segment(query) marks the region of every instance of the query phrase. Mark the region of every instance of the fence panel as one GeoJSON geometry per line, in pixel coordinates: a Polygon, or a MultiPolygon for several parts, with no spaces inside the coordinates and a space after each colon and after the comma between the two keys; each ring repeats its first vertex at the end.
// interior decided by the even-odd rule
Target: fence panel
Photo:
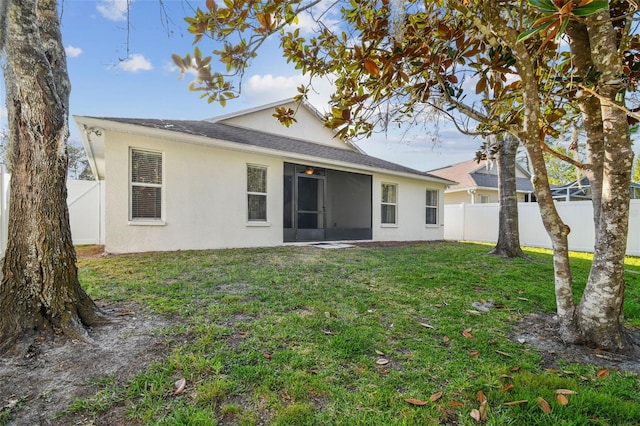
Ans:
{"type": "MultiPolygon", "coordinates": [[[[497,242],[499,205],[495,203],[489,204],[467,204],[445,205],[445,221],[444,232],[446,240],[463,240],[493,243],[497,242]]],[[[557,202],[556,206],[561,217],[571,230],[569,237],[569,246],[571,250],[593,252],[595,237],[593,222],[593,209],[590,201],[571,201],[569,202],[557,202]]],[[[539,209],[536,203],[518,203],[520,243],[524,246],[551,248],[551,241],[543,225],[539,209]]],[[[640,200],[631,200],[629,215],[629,227],[627,249],[627,254],[631,255],[640,256],[640,200]]]]}

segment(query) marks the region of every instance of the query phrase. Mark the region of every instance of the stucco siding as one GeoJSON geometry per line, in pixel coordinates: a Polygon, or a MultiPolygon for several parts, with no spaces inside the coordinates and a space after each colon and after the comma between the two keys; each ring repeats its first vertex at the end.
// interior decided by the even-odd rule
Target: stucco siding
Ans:
{"type": "Polygon", "coordinates": [[[188,144],[178,144],[165,140],[156,140],[145,137],[110,133],[106,142],[106,173],[109,184],[106,190],[106,230],[105,240],[106,250],[113,253],[237,247],[270,246],[282,243],[282,194],[283,178],[282,161],[271,157],[188,144]],[[129,220],[129,148],[152,150],[163,153],[163,224],[151,224],[129,220]],[[267,223],[249,223],[247,219],[246,164],[267,166],[267,223]]]}
{"type": "Polygon", "coordinates": [[[403,241],[440,240],[444,239],[444,186],[433,183],[412,180],[390,175],[379,174],[373,176],[373,205],[372,209],[373,223],[373,241],[403,241]],[[381,224],[381,207],[382,193],[381,189],[382,183],[397,184],[397,223],[393,225],[381,224]],[[426,225],[426,189],[434,189],[439,191],[438,225],[426,225]]]}
{"type": "Polygon", "coordinates": [[[219,121],[223,123],[249,129],[258,129],[263,132],[284,136],[290,138],[304,140],[344,149],[352,149],[340,139],[336,138],[332,130],[323,125],[323,123],[308,110],[293,103],[284,106],[296,110],[296,122],[287,127],[279,123],[277,119],[273,117],[274,109],[270,108],[253,112],[249,114],[230,118],[219,121]]]}

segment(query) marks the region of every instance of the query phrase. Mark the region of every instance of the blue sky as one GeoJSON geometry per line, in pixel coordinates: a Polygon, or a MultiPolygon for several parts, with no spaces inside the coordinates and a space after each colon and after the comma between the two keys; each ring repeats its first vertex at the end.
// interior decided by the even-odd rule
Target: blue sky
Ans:
{"type": "MultiPolygon", "coordinates": [[[[68,68],[72,86],[70,105],[71,115],[114,117],[189,119],[203,119],[265,104],[295,96],[298,85],[307,80],[281,58],[276,40],[266,44],[245,75],[241,97],[228,103],[225,108],[200,100],[198,94],[188,91],[189,75],[182,81],[171,59],[173,52],[182,55],[192,51],[193,38],[188,32],[183,18],[199,6],[204,7],[204,0],[163,0],[165,14],[161,13],[160,0],[130,0],[129,32],[127,32],[126,0],[61,0],[63,42],[67,52],[68,68]]],[[[371,155],[421,170],[428,170],[473,158],[480,141],[462,135],[442,122],[438,144],[434,144],[433,137],[419,128],[403,137],[399,132],[387,135],[377,135],[366,141],[359,141],[358,145],[371,155]]],[[[327,82],[316,86],[320,93],[314,95],[310,102],[323,113],[332,88],[327,82]]],[[[204,54],[216,48],[211,42],[204,39],[199,46],[204,54]]],[[[81,138],[72,120],[70,141],[77,144],[81,138]]],[[[6,109],[3,103],[0,107],[0,127],[6,127],[6,109]]],[[[5,100],[5,89],[3,83],[0,87],[0,96],[5,100]]]]}

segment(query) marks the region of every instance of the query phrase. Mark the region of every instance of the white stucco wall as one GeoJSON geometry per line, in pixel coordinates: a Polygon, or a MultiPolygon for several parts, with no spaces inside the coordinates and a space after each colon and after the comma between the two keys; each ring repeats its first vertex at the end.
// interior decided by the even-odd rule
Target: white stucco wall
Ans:
{"type": "Polygon", "coordinates": [[[373,240],[380,241],[408,241],[431,240],[444,240],[444,186],[433,183],[421,181],[390,175],[373,175],[373,240]],[[381,189],[382,183],[397,184],[397,225],[381,224],[381,189]],[[438,225],[425,225],[426,195],[426,189],[435,189],[439,191],[438,225]]]}
{"type": "Polygon", "coordinates": [[[268,108],[252,112],[247,114],[218,121],[220,123],[227,124],[235,126],[284,136],[290,138],[316,142],[321,144],[349,150],[351,148],[339,138],[335,138],[332,130],[324,126],[323,122],[307,109],[292,102],[283,106],[297,110],[295,118],[297,122],[292,124],[288,127],[281,125],[273,116],[274,112],[274,108],[268,108]]]}
{"type": "MultiPolygon", "coordinates": [[[[108,252],[114,253],[271,246],[283,244],[283,163],[296,160],[263,154],[250,153],[221,148],[109,131],[105,136],[106,156],[105,245],[108,252]],[[163,222],[129,221],[129,153],[131,148],[161,152],[163,156],[163,222]],[[267,166],[267,222],[247,222],[246,170],[247,164],[267,166]]],[[[372,234],[374,240],[444,240],[443,219],[443,185],[391,175],[379,175],[373,174],[372,234]],[[398,183],[398,226],[380,225],[381,182],[398,183]],[[425,225],[425,192],[427,188],[440,190],[440,215],[438,225],[425,225]]],[[[318,162],[315,166],[360,173],[364,171],[332,166],[318,162]]]]}
{"type": "Polygon", "coordinates": [[[282,161],[269,157],[191,144],[187,144],[110,132],[106,137],[106,222],[105,244],[107,252],[120,253],[131,252],[261,246],[282,244],[282,196],[283,178],[282,161]],[[163,152],[164,181],[163,208],[164,225],[140,224],[129,220],[129,147],[163,152]],[[246,164],[267,166],[267,196],[268,222],[256,224],[247,222],[246,164]]]}

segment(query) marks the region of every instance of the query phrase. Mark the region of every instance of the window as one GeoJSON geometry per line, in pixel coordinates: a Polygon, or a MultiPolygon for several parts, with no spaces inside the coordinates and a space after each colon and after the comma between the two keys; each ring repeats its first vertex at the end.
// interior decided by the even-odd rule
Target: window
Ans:
{"type": "Polygon", "coordinates": [[[434,225],[438,223],[438,190],[432,190],[426,189],[426,225],[434,225]]]}
{"type": "Polygon", "coordinates": [[[263,222],[267,220],[267,168],[262,166],[247,165],[247,189],[248,211],[248,221],[261,221],[263,222]]]}
{"type": "Polygon", "coordinates": [[[397,224],[396,214],[397,215],[397,184],[387,184],[383,183],[382,186],[381,209],[381,224],[397,224]]]}
{"type": "Polygon", "coordinates": [[[130,153],[131,164],[130,187],[130,220],[162,220],[162,211],[163,159],[162,153],[133,149],[130,153]]]}
{"type": "Polygon", "coordinates": [[[489,203],[489,196],[487,195],[481,195],[479,196],[480,200],[480,203],[489,203]]]}

